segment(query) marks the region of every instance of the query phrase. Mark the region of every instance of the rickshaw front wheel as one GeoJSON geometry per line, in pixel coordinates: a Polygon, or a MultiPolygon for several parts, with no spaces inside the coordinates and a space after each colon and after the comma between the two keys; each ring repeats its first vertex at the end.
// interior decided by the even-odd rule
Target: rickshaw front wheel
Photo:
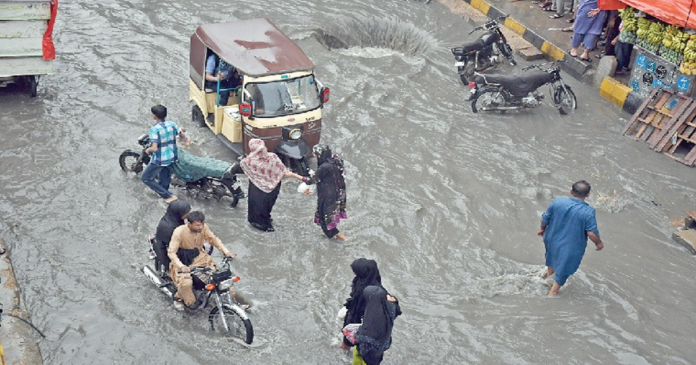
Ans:
{"type": "Polygon", "coordinates": [[[195,104],[192,108],[192,122],[197,125],[201,127],[205,127],[206,126],[205,119],[201,110],[199,106],[195,104]]]}

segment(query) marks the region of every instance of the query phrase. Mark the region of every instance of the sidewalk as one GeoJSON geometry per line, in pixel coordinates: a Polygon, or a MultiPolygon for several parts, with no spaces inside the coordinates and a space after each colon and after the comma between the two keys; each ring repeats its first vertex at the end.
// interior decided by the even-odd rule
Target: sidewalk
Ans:
{"type": "Polygon", "coordinates": [[[548,18],[555,12],[542,11],[538,4],[533,3],[529,0],[516,1],[510,0],[462,0],[487,16],[493,18],[503,15],[509,15],[505,22],[506,28],[516,33],[529,42],[551,59],[563,59],[567,60],[562,66],[563,70],[579,80],[589,80],[594,73],[593,65],[598,64],[599,59],[593,56],[599,51],[594,51],[591,55],[592,63],[586,63],[570,56],[566,53],[570,48],[570,42],[573,32],[561,32],[562,28],[570,26],[566,21],[570,17],[567,15],[559,19],[548,18]]]}
{"type": "MultiPolygon", "coordinates": [[[[43,363],[38,346],[37,341],[40,337],[29,325],[9,315],[10,314],[26,319],[27,315],[20,300],[19,291],[14,276],[9,255],[10,251],[9,248],[6,254],[0,256],[0,302],[3,306],[2,320],[0,322],[0,343],[4,349],[7,364],[31,365],[43,363]]],[[[0,247],[7,247],[4,243],[2,238],[0,238],[0,247]]]]}

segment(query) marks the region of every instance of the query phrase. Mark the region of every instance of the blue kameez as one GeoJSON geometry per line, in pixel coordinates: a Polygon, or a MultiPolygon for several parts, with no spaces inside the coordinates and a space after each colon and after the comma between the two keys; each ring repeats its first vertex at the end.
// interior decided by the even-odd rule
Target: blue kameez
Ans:
{"type": "Polygon", "coordinates": [[[595,48],[599,36],[602,32],[606,19],[608,15],[608,11],[600,11],[595,17],[589,17],[589,12],[593,9],[599,8],[597,0],[583,0],[578,8],[573,29],[574,34],[571,43],[571,47],[579,47],[581,43],[584,43],[585,48],[591,50],[595,48]]]}
{"type": "Polygon", "coordinates": [[[593,232],[599,236],[595,215],[595,210],[582,200],[569,197],[560,197],[553,201],[542,215],[542,226],[546,227],[543,238],[546,249],[546,265],[554,269],[555,273],[555,280],[560,286],[564,285],[568,277],[576,272],[584,255],[587,244],[588,232],[593,232]]]}

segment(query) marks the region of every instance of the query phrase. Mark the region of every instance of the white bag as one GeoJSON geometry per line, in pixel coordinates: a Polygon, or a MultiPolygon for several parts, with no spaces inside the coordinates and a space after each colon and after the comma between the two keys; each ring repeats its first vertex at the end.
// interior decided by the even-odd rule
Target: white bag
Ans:
{"type": "Polygon", "coordinates": [[[344,320],[346,315],[347,315],[347,308],[344,306],[343,305],[339,311],[338,310],[337,319],[340,319],[338,320],[343,321],[344,320]]]}
{"type": "Polygon", "coordinates": [[[308,194],[308,195],[314,193],[315,189],[316,189],[316,185],[314,184],[309,185],[303,182],[299,184],[297,191],[301,193],[308,194]]]}

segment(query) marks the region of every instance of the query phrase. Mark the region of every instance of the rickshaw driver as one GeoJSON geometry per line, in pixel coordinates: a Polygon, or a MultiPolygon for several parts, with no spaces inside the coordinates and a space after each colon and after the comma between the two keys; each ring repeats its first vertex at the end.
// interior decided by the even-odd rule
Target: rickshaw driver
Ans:
{"type": "MultiPolygon", "coordinates": [[[[221,61],[215,53],[211,53],[206,62],[205,75],[205,89],[217,90],[218,82],[220,80],[220,89],[232,89],[237,88],[240,84],[239,77],[235,68],[223,61],[221,61]]],[[[227,105],[230,94],[229,90],[225,91],[220,91],[220,105],[227,105]]]]}

